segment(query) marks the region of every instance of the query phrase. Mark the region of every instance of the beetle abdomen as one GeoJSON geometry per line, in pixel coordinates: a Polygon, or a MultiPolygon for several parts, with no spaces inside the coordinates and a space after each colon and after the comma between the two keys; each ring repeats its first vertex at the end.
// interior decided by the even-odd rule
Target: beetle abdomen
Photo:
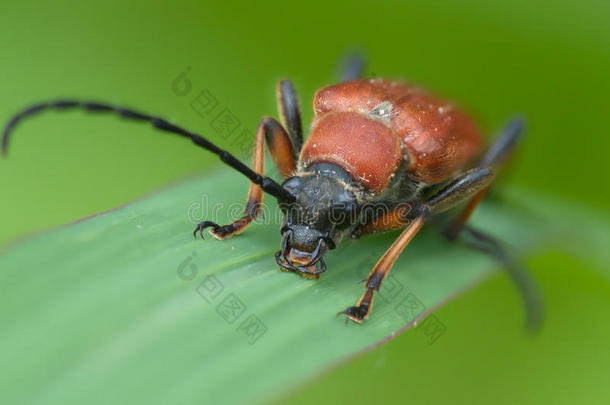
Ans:
{"type": "Polygon", "coordinates": [[[306,166],[320,162],[330,162],[343,168],[356,180],[375,192],[383,191],[402,161],[403,155],[399,139],[391,128],[381,122],[369,118],[356,112],[346,111],[342,112],[331,112],[324,115],[317,120],[301,152],[301,162],[306,166]]]}
{"type": "MultiPolygon", "coordinates": [[[[354,145],[355,139],[331,134],[327,131],[318,131],[318,125],[323,124],[328,114],[335,114],[339,112],[352,112],[365,119],[385,125],[388,129],[387,133],[392,133],[404,146],[409,159],[406,172],[416,180],[431,184],[440,183],[471,162],[481,152],[482,140],[479,130],[469,117],[447,102],[438,99],[415,87],[399,82],[380,79],[363,79],[326,87],[319,90],[314,97],[314,120],[312,124],[312,135],[316,135],[316,144],[320,145],[322,136],[335,136],[336,142],[330,144],[336,148],[360,150],[366,148],[371,148],[368,157],[371,165],[383,168],[378,173],[386,174],[385,168],[396,167],[396,151],[386,154],[378,154],[379,146],[372,147],[379,135],[373,135],[375,140],[366,140],[365,127],[357,139],[366,146],[354,145]],[[348,143],[339,145],[340,140],[348,143]]],[[[307,145],[308,155],[312,145],[307,145]]],[[[386,184],[379,180],[374,184],[386,184]]],[[[376,133],[383,132],[376,128],[376,133]]]]}

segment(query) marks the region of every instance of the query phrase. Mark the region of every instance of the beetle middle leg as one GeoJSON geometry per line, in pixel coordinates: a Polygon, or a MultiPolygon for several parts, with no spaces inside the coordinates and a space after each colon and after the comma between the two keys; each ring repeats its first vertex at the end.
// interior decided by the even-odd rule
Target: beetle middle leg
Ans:
{"type": "MultiPolygon", "coordinates": [[[[475,229],[467,225],[467,221],[487,192],[488,186],[475,195],[461,212],[442,229],[442,233],[451,241],[458,240],[473,249],[486,254],[499,263],[509,274],[521,295],[524,304],[526,317],[526,328],[530,330],[536,330],[541,327],[544,309],[539,288],[524,266],[512,257],[503,244],[492,236],[475,229]]],[[[514,119],[505,128],[481,159],[479,166],[490,166],[497,167],[502,165],[511,155],[523,131],[523,122],[519,119],[514,119]]]]}
{"type": "Polygon", "coordinates": [[[365,282],[366,291],[355,306],[350,307],[338,314],[344,314],[350,319],[359,323],[368,317],[373,306],[374,292],[378,291],[394,263],[412,239],[422,227],[427,217],[441,213],[472,197],[490,184],[495,176],[491,168],[475,168],[459,176],[432,196],[426,201],[414,207],[408,215],[411,219],[406,228],[379,260],[369,274],[365,282]]]}
{"type": "MultiPolygon", "coordinates": [[[[506,126],[502,132],[489,148],[477,166],[478,167],[485,167],[490,166],[495,168],[502,164],[514,151],[514,148],[523,131],[524,124],[521,119],[514,119],[506,126]]],[[[455,240],[479,203],[480,203],[487,192],[488,188],[485,188],[478,193],[470,200],[466,206],[446,227],[443,233],[450,240],[455,240]]]]}
{"type": "MultiPolygon", "coordinates": [[[[261,174],[264,172],[264,145],[266,140],[273,159],[277,167],[285,178],[289,177],[294,171],[296,167],[296,161],[294,157],[293,148],[289,136],[280,123],[269,117],[264,118],[259,126],[254,146],[253,161],[252,165],[255,172],[261,174]]],[[[211,221],[205,221],[198,224],[193,233],[195,237],[199,233],[202,238],[204,229],[211,227],[211,233],[218,239],[223,239],[243,231],[260,213],[263,200],[263,191],[261,186],[251,182],[248,194],[244,214],[242,217],[226,225],[220,225],[211,221]]]]}
{"type": "Polygon", "coordinates": [[[362,224],[353,231],[351,237],[355,239],[371,233],[389,231],[403,228],[409,224],[409,214],[413,208],[413,204],[402,203],[389,210],[385,210],[381,215],[375,216],[369,221],[362,224]]]}
{"type": "Polygon", "coordinates": [[[360,79],[363,75],[366,63],[365,59],[361,53],[355,52],[351,52],[346,54],[342,61],[341,66],[340,82],[346,82],[355,80],[360,79]]]}

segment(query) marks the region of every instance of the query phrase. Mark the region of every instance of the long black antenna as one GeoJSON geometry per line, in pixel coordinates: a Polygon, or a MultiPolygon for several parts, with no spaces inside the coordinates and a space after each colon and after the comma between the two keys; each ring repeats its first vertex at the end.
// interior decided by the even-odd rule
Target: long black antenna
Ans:
{"type": "Polygon", "coordinates": [[[6,155],[10,136],[13,130],[22,119],[49,109],[63,110],[68,109],[82,109],[89,112],[113,112],[124,118],[133,120],[150,122],[155,128],[180,135],[191,139],[193,143],[219,156],[222,161],[247,177],[254,183],[260,185],[265,192],[275,197],[281,202],[291,202],[296,199],[288,190],[270,178],[259,175],[228,152],[220,148],[199,135],[192,133],[161,118],[155,117],[132,110],[94,102],[66,100],[58,100],[34,105],[27,108],[16,115],[9,121],[3,132],[1,146],[2,154],[6,155]]]}

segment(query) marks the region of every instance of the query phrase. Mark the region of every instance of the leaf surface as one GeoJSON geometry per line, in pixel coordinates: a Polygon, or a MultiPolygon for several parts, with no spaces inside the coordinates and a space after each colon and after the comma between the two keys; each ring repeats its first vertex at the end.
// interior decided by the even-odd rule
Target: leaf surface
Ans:
{"type": "MultiPolygon", "coordinates": [[[[278,220],[273,203],[264,220],[237,237],[225,241],[193,239],[193,223],[212,213],[220,223],[238,215],[247,184],[230,172],[218,171],[182,183],[115,210],[31,238],[6,249],[0,257],[0,280],[2,288],[0,359],[11,371],[3,376],[0,388],[6,403],[151,403],[251,403],[271,399],[319,375],[335,364],[387,339],[423,315],[498,269],[497,265],[482,255],[446,241],[433,230],[425,228],[400,257],[375,302],[373,314],[363,325],[346,324],[335,314],[356,302],[364,290],[359,282],[394,239],[396,232],[346,242],[327,255],[328,270],[318,282],[280,271],[272,258],[280,243],[278,220]]],[[[503,194],[503,202],[486,202],[474,215],[473,224],[503,239],[515,252],[530,253],[547,246],[564,246],[589,257],[610,245],[607,225],[542,196],[525,199],[515,190],[503,194]],[[588,226],[590,238],[584,240],[575,226],[588,226]]],[[[606,265],[610,261],[606,252],[595,256],[606,265]]]]}

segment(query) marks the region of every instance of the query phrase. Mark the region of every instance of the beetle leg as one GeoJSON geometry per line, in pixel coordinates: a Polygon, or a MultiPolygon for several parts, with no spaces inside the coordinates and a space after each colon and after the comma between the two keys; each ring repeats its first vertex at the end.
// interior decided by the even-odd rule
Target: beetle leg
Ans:
{"type": "Polygon", "coordinates": [[[378,291],[392,266],[400,254],[423,225],[425,220],[428,216],[438,214],[451,208],[463,201],[476,195],[479,191],[489,186],[494,176],[492,168],[477,168],[469,171],[459,176],[436,193],[425,202],[415,207],[410,214],[412,220],[372,269],[365,282],[366,291],[357,304],[339,313],[347,315],[347,318],[360,323],[369,316],[373,303],[374,291],[378,291]]]}
{"type": "Polygon", "coordinates": [[[296,170],[296,166],[297,160],[294,159],[294,149],[289,135],[282,125],[273,118],[268,117],[263,120],[265,138],[268,148],[276,166],[284,178],[285,179],[292,176],[296,170]]]}
{"type": "MultiPolygon", "coordinates": [[[[281,125],[275,120],[269,117],[265,117],[262,121],[258,129],[256,139],[254,144],[253,161],[253,170],[261,175],[264,171],[264,144],[266,139],[273,158],[281,173],[286,177],[295,170],[295,163],[292,157],[292,149],[288,135],[281,125]]],[[[194,232],[195,237],[198,232],[203,239],[203,230],[209,227],[213,228],[209,231],[218,239],[223,239],[243,231],[260,213],[263,200],[263,192],[260,186],[251,182],[243,217],[226,225],[219,225],[210,221],[205,221],[198,224],[194,232]]]]}
{"type": "Polygon", "coordinates": [[[543,320],[544,312],[543,304],[540,292],[537,284],[523,265],[519,261],[515,260],[505,248],[500,241],[489,235],[473,228],[466,224],[460,234],[460,240],[470,247],[486,254],[500,263],[508,272],[520,293],[526,310],[526,323],[525,325],[528,330],[535,331],[539,329],[543,320]]]}
{"type": "Polygon", "coordinates": [[[448,210],[454,207],[460,203],[476,196],[490,185],[494,178],[494,170],[490,167],[474,168],[458,176],[428,199],[426,203],[431,215],[439,214],[448,210]]]}
{"type": "Polygon", "coordinates": [[[366,291],[355,306],[350,307],[338,314],[345,314],[347,318],[359,323],[368,317],[373,305],[374,291],[378,291],[389,271],[400,254],[424,224],[424,215],[420,215],[414,219],[395,241],[379,260],[369,274],[365,282],[366,291]]]}
{"type": "MultiPolygon", "coordinates": [[[[485,167],[489,166],[494,167],[500,166],[513,152],[515,146],[523,131],[524,124],[521,119],[514,119],[509,123],[496,140],[489,148],[481,160],[477,167],[485,167]]],[[[445,236],[451,240],[455,240],[474,210],[484,197],[489,187],[483,189],[472,198],[456,218],[449,223],[444,231],[445,236]]]]}
{"type": "MultiPolygon", "coordinates": [[[[543,317],[543,305],[538,286],[528,273],[526,268],[509,254],[499,241],[493,237],[469,226],[466,222],[476,207],[481,201],[490,186],[486,186],[474,195],[460,214],[446,226],[443,232],[450,240],[459,240],[471,248],[487,254],[500,263],[508,272],[520,293],[523,300],[526,312],[526,328],[530,330],[536,330],[540,328],[543,317]]],[[[479,166],[499,166],[511,155],[523,129],[523,122],[517,119],[512,121],[488,150],[480,162],[479,166]]]]}
{"type": "Polygon", "coordinates": [[[298,160],[303,142],[303,136],[300,104],[298,96],[291,81],[286,78],[278,83],[276,93],[279,114],[281,122],[288,133],[292,148],[294,160],[298,160]]]}
{"type": "Polygon", "coordinates": [[[340,82],[346,82],[356,80],[362,78],[366,63],[364,57],[359,53],[355,52],[351,52],[346,55],[343,59],[341,65],[341,71],[340,82]]]}
{"type": "Polygon", "coordinates": [[[412,209],[411,204],[400,204],[395,207],[374,218],[368,222],[364,223],[353,231],[351,237],[354,238],[358,238],[364,235],[377,232],[380,232],[404,228],[409,223],[408,216],[412,209]]]}

